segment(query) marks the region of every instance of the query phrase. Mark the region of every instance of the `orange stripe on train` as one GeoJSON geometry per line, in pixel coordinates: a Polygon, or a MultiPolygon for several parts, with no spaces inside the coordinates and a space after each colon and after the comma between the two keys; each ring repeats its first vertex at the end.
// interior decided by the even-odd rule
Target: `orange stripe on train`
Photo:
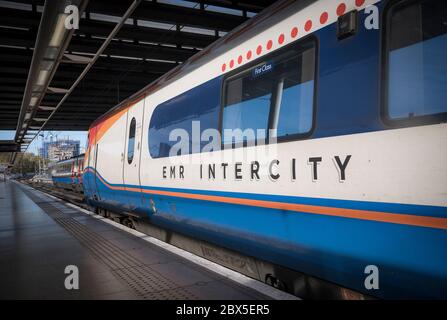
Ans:
{"type": "MultiPolygon", "coordinates": [[[[432,217],[404,214],[352,209],[289,203],[270,201],[239,198],[188,193],[157,190],[150,190],[137,188],[121,187],[113,186],[106,182],[102,177],[97,176],[109,189],[137,192],[148,194],[160,195],[190,199],[242,205],[305,213],[347,218],[390,223],[442,229],[447,230],[447,218],[432,217]]],[[[88,170],[94,172],[91,168],[88,170]]]]}

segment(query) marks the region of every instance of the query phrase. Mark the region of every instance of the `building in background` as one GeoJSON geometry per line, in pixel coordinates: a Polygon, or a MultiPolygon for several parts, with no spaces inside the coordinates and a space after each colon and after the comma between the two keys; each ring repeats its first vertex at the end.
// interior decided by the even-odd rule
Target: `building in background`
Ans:
{"type": "Polygon", "coordinates": [[[80,141],[78,140],[63,139],[61,140],[47,142],[43,142],[42,146],[39,150],[39,155],[43,158],[48,159],[53,162],[55,162],[66,159],[76,156],[80,154],[80,141]]]}
{"type": "Polygon", "coordinates": [[[43,158],[48,159],[48,147],[52,144],[56,142],[50,141],[51,142],[45,141],[42,143],[42,147],[38,149],[38,155],[43,158]]]}

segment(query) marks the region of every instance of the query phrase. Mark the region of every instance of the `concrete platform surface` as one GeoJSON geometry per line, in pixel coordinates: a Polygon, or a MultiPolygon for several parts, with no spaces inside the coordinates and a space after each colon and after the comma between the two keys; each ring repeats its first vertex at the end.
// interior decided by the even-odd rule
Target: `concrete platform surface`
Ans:
{"type": "Polygon", "coordinates": [[[113,226],[105,223],[29,187],[14,181],[0,182],[0,299],[201,299],[251,299],[269,299],[265,295],[223,277],[185,259],[113,226]],[[65,285],[67,278],[73,275],[72,271],[65,273],[67,266],[76,266],[79,272],[79,289],[67,290],[65,285]]]}

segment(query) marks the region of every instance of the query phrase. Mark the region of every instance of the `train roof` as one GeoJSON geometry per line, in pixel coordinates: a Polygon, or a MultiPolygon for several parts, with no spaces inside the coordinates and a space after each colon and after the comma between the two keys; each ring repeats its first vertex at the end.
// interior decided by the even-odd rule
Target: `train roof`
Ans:
{"type": "Polygon", "coordinates": [[[246,40],[252,31],[258,33],[271,26],[274,22],[270,21],[273,16],[278,18],[273,20],[279,21],[292,14],[291,10],[286,10],[292,5],[299,5],[298,11],[319,0],[280,0],[262,11],[257,15],[236,28],[201,51],[191,57],[182,64],[179,65],[149,84],[139,91],[124,100],[92,123],[90,128],[95,126],[105,119],[134,104],[140,100],[149,93],[160,89],[181,78],[189,72],[200,67],[235,47],[241,42],[246,40]]]}
{"type": "Polygon", "coordinates": [[[55,163],[56,164],[61,164],[66,162],[70,162],[76,159],[83,158],[84,158],[85,153],[83,153],[78,155],[67,159],[61,160],[55,163]]]}

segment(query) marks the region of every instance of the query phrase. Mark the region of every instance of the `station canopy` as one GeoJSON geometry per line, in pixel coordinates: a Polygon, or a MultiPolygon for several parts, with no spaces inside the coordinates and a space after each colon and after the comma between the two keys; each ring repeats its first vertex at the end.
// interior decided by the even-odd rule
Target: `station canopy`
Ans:
{"type": "Polygon", "coordinates": [[[66,35],[67,43],[60,43],[63,52],[53,61],[48,62],[45,58],[54,39],[54,28],[57,18],[45,4],[45,0],[19,0],[15,1],[0,1],[0,130],[17,130],[15,141],[20,145],[25,143],[29,131],[38,130],[86,130],[95,119],[128,97],[218,39],[274,2],[273,0],[245,0],[239,1],[227,0],[191,1],[169,0],[140,1],[130,15],[124,19],[125,14],[134,1],[128,0],[115,0],[65,1],[76,3],[81,7],[81,18],[79,28],[66,35]],[[61,104],[61,100],[96,54],[121,19],[123,24],[76,87],[61,104]],[[42,51],[41,60],[32,55],[37,50],[42,51]],[[48,77],[44,79],[45,65],[48,65],[48,77]],[[44,21],[42,15],[47,15],[51,21],[44,21]],[[35,95],[43,87],[45,92],[35,95]],[[39,87],[39,80],[46,84],[39,87]],[[35,77],[34,83],[31,76],[35,77]]]}

